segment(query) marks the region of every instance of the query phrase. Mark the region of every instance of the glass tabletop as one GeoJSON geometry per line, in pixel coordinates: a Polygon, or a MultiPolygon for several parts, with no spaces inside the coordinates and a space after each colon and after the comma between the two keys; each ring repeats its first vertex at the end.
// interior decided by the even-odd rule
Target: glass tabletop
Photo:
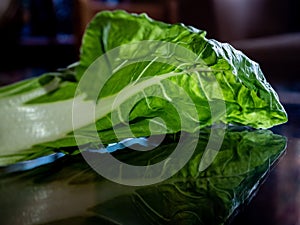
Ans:
{"type": "MultiPolygon", "coordinates": [[[[191,134],[186,134],[186,144],[197,143],[196,148],[191,158],[183,168],[168,179],[151,185],[141,186],[128,186],[112,182],[102,177],[85,162],[81,154],[58,157],[54,162],[24,171],[3,172],[0,177],[0,201],[2,208],[0,212],[0,217],[3,224],[131,224],[224,224],[234,220],[235,216],[249,201],[254,195],[263,181],[269,182],[267,177],[271,169],[285,153],[286,138],[269,130],[255,130],[243,127],[227,127],[221,148],[212,159],[205,154],[212,129],[218,134],[220,127],[202,130],[201,135],[196,138],[191,134]],[[202,167],[208,160],[210,165],[202,167]]],[[[110,153],[117,159],[128,164],[140,166],[147,166],[155,164],[167,158],[173,151],[177,144],[174,135],[165,137],[163,142],[157,147],[150,151],[136,151],[126,147],[110,153]]],[[[92,151],[85,152],[90,159],[97,163],[97,159],[110,152],[100,152],[92,151]]],[[[164,170],[160,171],[160,176],[174,168],[166,161],[164,165],[164,170]]],[[[145,173],[145,179],[153,179],[152,174],[145,173]]],[[[119,171],[115,176],[122,176],[122,166],[119,171]]],[[[271,204],[272,199],[268,199],[267,204],[271,204]]],[[[132,176],[124,179],[136,179],[132,176]]],[[[140,143],[132,143],[144,147],[140,143]]],[[[105,165],[108,169],[111,165],[105,165]]],[[[179,158],[178,163],[183,159],[179,158]]]]}
{"type": "Polygon", "coordinates": [[[250,225],[254,224],[258,225],[262,224],[283,225],[295,225],[300,224],[300,146],[300,123],[299,119],[300,115],[300,105],[296,104],[286,104],[285,107],[289,116],[289,121],[288,123],[275,128],[275,132],[285,135],[288,139],[286,152],[271,172],[267,179],[261,186],[257,194],[249,204],[242,208],[239,214],[232,223],[234,225],[241,224],[250,225]]]}

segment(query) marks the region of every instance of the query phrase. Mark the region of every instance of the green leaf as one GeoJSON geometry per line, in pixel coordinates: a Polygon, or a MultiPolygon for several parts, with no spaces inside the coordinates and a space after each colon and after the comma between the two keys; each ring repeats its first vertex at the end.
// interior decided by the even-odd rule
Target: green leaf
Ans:
{"type": "Polygon", "coordinates": [[[72,152],[82,148],[105,145],[127,138],[176,133],[181,131],[193,133],[205,127],[220,123],[231,124],[240,124],[257,128],[268,128],[286,122],[288,117],[275,92],[265,79],[257,63],[250,60],[242,53],[234,49],[229,45],[205,38],[205,32],[179,24],[172,25],[152,20],[144,14],[140,15],[130,14],[123,11],[101,12],[91,22],[84,35],[81,48],[80,61],[62,71],[44,74],[36,78],[0,88],[0,117],[2,121],[0,125],[0,166],[26,159],[26,153],[39,149],[41,155],[72,148],[72,152]]]}
{"type": "MultiPolygon", "coordinates": [[[[123,11],[110,12],[109,11],[98,14],[89,25],[84,35],[81,48],[80,63],[77,69],[77,75],[79,80],[89,66],[100,56],[119,46],[126,45],[132,46],[130,44],[145,40],[151,40],[162,41],[175,44],[189,50],[199,57],[201,64],[197,69],[202,76],[200,77],[202,85],[198,83],[197,87],[193,88],[199,77],[183,75],[172,80],[182,86],[186,92],[190,95],[200,108],[203,104],[200,100],[205,101],[215,98],[221,98],[214,95],[220,87],[222,96],[221,100],[226,102],[226,118],[218,118],[229,123],[235,123],[252,126],[258,128],[268,128],[287,121],[287,116],[283,108],[279,102],[277,94],[266,80],[258,64],[250,59],[241,52],[235,49],[228,44],[205,38],[205,32],[197,29],[180,24],[171,25],[149,19],[146,14],[136,15],[128,14],[123,11]],[[210,73],[203,74],[201,71],[205,71],[210,68],[210,73]],[[206,98],[201,97],[201,90],[203,93],[206,98]],[[215,87],[216,84],[215,79],[219,87],[215,87]]],[[[113,85],[108,83],[106,87],[110,90],[110,95],[124,87],[135,78],[131,76],[136,72],[137,66],[133,68],[119,75],[112,81],[113,85]],[[112,88],[110,87],[120,85],[122,88],[112,88]],[[123,80],[116,84],[115,80],[123,80]]],[[[119,57],[123,60],[135,58],[136,54],[143,55],[146,50],[144,44],[141,48],[135,49],[126,48],[126,51],[120,51],[119,57]]],[[[156,76],[167,72],[170,67],[166,67],[147,64],[141,67],[149,66],[147,76],[156,76]]],[[[109,63],[115,63],[115,58],[111,60],[108,58],[109,63]]],[[[200,121],[209,124],[209,122],[201,118],[200,121]]],[[[153,45],[148,48],[153,50],[153,45]]]]}

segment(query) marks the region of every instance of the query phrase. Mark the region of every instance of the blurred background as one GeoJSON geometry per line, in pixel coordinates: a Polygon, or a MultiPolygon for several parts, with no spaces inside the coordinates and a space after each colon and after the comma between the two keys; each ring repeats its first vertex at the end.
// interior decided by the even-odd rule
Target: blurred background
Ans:
{"type": "Polygon", "coordinates": [[[207,37],[230,43],[236,48],[241,50],[252,59],[259,63],[267,79],[277,91],[290,116],[289,122],[284,129],[278,128],[280,132],[290,137],[296,137],[295,141],[289,143],[290,149],[284,162],[272,173],[271,178],[263,187],[251,205],[236,220],[235,224],[286,224],[293,225],[300,224],[300,173],[299,169],[300,161],[300,127],[299,123],[300,85],[300,0],[203,0],[199,1],[185,0],[83,0],[0,0],[0,86],[31,77],[66,66],[78,60],[80,43],[82,34],[87,24],[96,13],[102,10],[124,9],[130,12],[147,12],[150,17],[171,23],[183,23],[207,31],[207,37]]]}
{"type": "Polygon", "coordinates": [[[65,67],[78,59],[81,36],[86,25],[96,12],[103,10],[124,9],[130,12],[147,12],[149,16],[166,22],[175,23],[181,22],[207,31],[207,37],[230,43],[235,47],[243,51],[251,58],[259,62],[268,80],[273,84],[292,83],[295,87],[295,81],[300,81],[300,56],[300,16],[298,12],[300,8],[300,0],[204,0],[200,1],[182,0],[89,0],[1,0],[0,7],[0,86],[25,78],[38,75],[45,71],[54,70],[60,67],[65,67]]]}

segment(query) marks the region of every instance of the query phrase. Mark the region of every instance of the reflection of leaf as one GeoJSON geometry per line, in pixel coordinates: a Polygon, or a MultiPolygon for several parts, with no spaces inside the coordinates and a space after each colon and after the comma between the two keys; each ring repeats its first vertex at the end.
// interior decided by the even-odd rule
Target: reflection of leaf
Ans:
{"type": "MultiPolygon", "coordinates": [[[[231,131],[226,133],[225,139],[222,148],[209,168],[199,174],[198,170],[205,145],[207,140],[203,139],[199,141],[197,149],[194,156],[184,168],[175,176],[161,184],[142,188],[136,190],[130,201],[135,205],[137,211],[154,223],[158,221],[162,223],[175,224],[222,224],[233,212],[238,206],[247,200],[262,177],[268,170],[274,161],[282,152],[285,146],[285,139],[270,132],[265,130],[251,131],[243,130],[245,131],[231,131]]],[[[107,212],[107,203],[112,207],[119,202],[124,201],[123,205],[129,204],[127,197],[120,197],[99,205],[93,209],[97,212],[117,216],[113,211],[107,212]]]]}
{"type": "MultiPolygon", "coordinates": [[[[33,224],[37,218],[40,225],[53,221],[49,224],[144,224],[223,224],[241,204],[245,203],[249,198],[277,158],[283,153],[286,143],[286,139],[267,130],[253,130],[229,128],[226,132],[222,147],[213,162],[206,170],[199,172],[199,166],[201,162],[204,149],[208,140],[209,132],[203,132],[198,141],[198,145],[192,158],[178,173],[169,179],[159,184],[142,187],[128,187],[106,181],[91,169],[79,155],[62,157],[52,164],[37,168],[30,171],[11,174],[2,174],[0,182],[0,202],[1,206],[0,217],[4,224],[33,224]]],[[[120,150],[114,153],[115,157],[128,163],[139,164],[155,163],[167,157],[177,144],[169,136],[162,145],[151,151],[139,152],[128,149],[120,150]]],[[[90,152],[91,155],[100,153],[90,152]]]]}

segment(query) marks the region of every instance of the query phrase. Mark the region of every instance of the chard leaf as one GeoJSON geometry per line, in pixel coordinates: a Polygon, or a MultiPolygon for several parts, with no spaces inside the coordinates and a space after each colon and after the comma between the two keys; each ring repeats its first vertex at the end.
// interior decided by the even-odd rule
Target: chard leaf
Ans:
{"type": "MultiPolygon", "coordinates": [[[[198,87],[191,90],[195,83],[195,77],[184,75],[175,81],[180,85],[187,84],[183,89],[192,96],[199,95],[199,87],[203,92],[206,97],[206,101],[212,98],[221,98],[212,94],[218,90],[211,81],[216,79],[222,91],[222,99],[226,104],[226,122],[247,125],[257,128],[268,128],[287,121],[287,116],[279,101],[277,94],[266,80],[258,64],[228,44],[205,38],[205,32],[194,28],[185,26],[181,24],[170,25],[155,21],[149,18],[145,14],[139,15],[128,14],[122,11],[111,12],[107,11],[99,14],[94,18],[88,27],[84,35],[81,48],[80,62],[76,72],[79,80],[89,66],[100,56],[119,46],[137,42],[144,40],[151,40],[164,41],[178,45],[190,50],[201,60],[202,64],[199,69],[206,70],[211,68],[211,72],[201,77],[202,85],[198,83],[198,87]]],[[[119,57],[123,60],[131,60],[139,51],[141,56],[146,49],[131,49],[126,48],[127,51],[120,51],[119,57]]],[[[135,73],[136,67],[117,76],[115,80],[122,80],[120,85],[123,87],[127,85],[123,83],[131,82],[135,78],[130,76],[135,73]]],[[[147,76],[156,76],[163,73],[166,69],[162,66],[158,69],[156,64],[149,66],[147,76]]],[[[115,89],[108,87],[119,85],[114,82],[114,85],[106,84],[111,94],[115,93],[115,89]]],[[[117,59],[108,60],[110,64],[117,59]]],[[[197,105],[201,108],[201,103],[197,105]]]]}
{"type": "Polygon", "coordinates": [[[240,124],[257,128],[268,128],[286,122],[288,117],[275,92],[265,79],[257,63],[250,60],[242,53],[234,49],[229,45],[205,38],[205,32],[179,24],[172,25],[152,20],[144,14],[138,15],[129,14],[123,11],[101,12],[95,17],[86,30],[83,38],[79,62],[61,71],[45,74],[40,77],[0,88],[0,117],[2,121],[0,125],[0,165],[4,166],[25,159],[28,152],[41,151],[40,155],[58,151],[66,151],[77,152],[78,147],[101,146],[127,138],[176,133],[180,131],[192,133],[202,128],[218,123],[233,124],[240,124]]]}

